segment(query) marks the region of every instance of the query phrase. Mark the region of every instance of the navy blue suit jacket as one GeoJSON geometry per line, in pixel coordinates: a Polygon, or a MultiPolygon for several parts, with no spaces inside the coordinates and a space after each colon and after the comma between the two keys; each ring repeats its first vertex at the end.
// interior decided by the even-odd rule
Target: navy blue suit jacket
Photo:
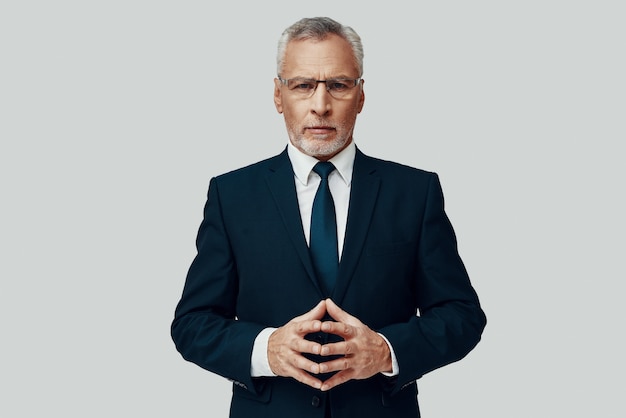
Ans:
{"type": "Polygon", "coordinates": [[[333,410],[333,417],[418,417],[416,379],[428,372],[462,358],[479,342],[486,319],[457,250],[455,234],[445,212],[441,187],[436,174],[367,156],[356,150],[344,247],[336,286],[330,296],[323,293],[314,273],[301,223],[292,167],[286,151],[277,156],[212,179],[197,242],[197,254],[189,270],[172,326],[172,336],[179,351],[185,359],[233,381],[232,418],[292,417],[323,417],[326,406],[333,410]],[[279,327],[314,307],[319,301],[329,296],[343,309],[389,339],[399,363],[399,375],[389,379],[380,375],[364,380],[353,380],[323,393],[289,378],[276,377],[252,378],[250,374],[251,354],[255,337],[265,327],[279,327]]]}

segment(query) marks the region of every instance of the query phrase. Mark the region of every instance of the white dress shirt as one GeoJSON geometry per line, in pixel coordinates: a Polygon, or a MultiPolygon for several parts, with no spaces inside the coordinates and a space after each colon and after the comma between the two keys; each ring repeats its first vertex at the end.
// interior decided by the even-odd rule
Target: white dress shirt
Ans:
{"type": "MultiPolygon", "coordinates": [[[[329,186],[335,206],[337,227],[338,255],[341,260],[346,227],[350,195],[353,167],[356,151],[356,145],[352,141],[346,148],[329,160],[336,168],[328,177],[329,186]]],[[[305,237],[308,245],[310,238],[310,225],[313,201],[321,179],[312,169],[319,161],[315,158],[301,152],[289,142],[287,149],[294,173],[294,178],[302,223],[305,237]]],[[[275,376],[270,367],[267,357],[267,346],[269,337],[276,328],[267,328],[260,332],[255,341],[252,353],[251,364],[251,373],[252,377],[275,376]]],[[[379,334],[387,343],[391,352],[393,368],[391,373],[383,373],[388,376],[397,375],[399,369],[396,358],[390,343],[383,335],[379,334]]]]}

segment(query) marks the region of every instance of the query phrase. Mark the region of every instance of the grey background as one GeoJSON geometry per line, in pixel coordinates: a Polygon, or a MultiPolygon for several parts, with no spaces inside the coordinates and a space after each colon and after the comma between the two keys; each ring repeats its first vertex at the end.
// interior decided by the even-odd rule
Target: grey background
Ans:
{"type": "Polygon", "coordinates": [[[365,153],[440,173],[448,212],[458,235],[460,250],[489,318],[482,343],[465,359],[420,379],[420,401],[424,417],[623,417],[624,366],[623,269],[625,222],[623,150],[626,82],[624,7],[620,1],[507,1],[377,2],[374,7],[359,1],[287,2],[124,1],[4,1],[0,6],[0,257],[0,351],[1,417],[227,416],[231,388],[227,381],[181,359],[169,338],[169,327],[187,269],[195,253],[194,242],[210,177],[280,152],[287,142],[283,121],[272,102],[276,42],[282,29],[303,16],[328,15],[357,29],[365,44],[365,107],[357,122],[356,141],[365,153]]]}

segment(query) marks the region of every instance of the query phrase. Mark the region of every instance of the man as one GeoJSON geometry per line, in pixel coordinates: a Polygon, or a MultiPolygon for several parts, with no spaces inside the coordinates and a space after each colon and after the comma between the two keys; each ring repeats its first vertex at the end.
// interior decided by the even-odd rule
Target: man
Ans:
{"type": "Polygon", "coordinates": [[[457,251],[455,234],[444,211],[442,191],[436,174],[369,157],[358,151],[352,137],[356,118],[364,106],[363,53],[360,38],[353,30],[326,17],[299,20],[282,34],[278,50],[278,76],[275,80],[274,101],[278,112],[283,114],[290,142],[280,155],[212,179],[197,242],[198,253],[190,268],[172,326],[172,336],[183,358],[234,381],[230,417],[251,417],[419,417],[416,380],[427,372],[463,358],[479,342],[486,320],[457,251]]]}

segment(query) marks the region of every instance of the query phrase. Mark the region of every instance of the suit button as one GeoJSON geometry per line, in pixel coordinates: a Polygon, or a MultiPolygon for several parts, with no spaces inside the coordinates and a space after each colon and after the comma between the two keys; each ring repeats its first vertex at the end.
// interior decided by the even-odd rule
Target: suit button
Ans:
{"type": "Polygon", "coordinates": [[[320,403],[320,398],[317,396],[313,396],[311,403],[312,406],[314,407],[318,407],[320,403]]]}

